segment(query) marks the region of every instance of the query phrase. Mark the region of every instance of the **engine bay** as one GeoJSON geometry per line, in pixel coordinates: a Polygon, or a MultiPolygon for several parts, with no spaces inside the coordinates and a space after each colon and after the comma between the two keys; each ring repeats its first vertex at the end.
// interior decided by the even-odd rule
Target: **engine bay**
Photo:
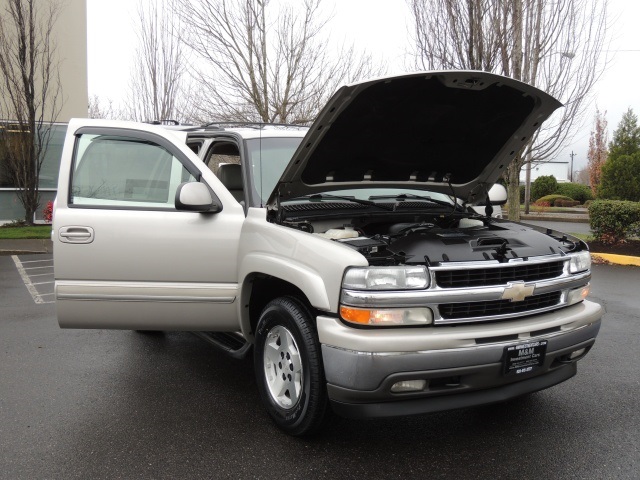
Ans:
{"type": "Polygon", "coordinates": [[[507,262],[511,260],[554,254],[563,254],[584,249],[587,245],[576,238],[553,231],[474,214],[456,213],[407,216],[395,214],[367,215],[355,217],[328,218],[324,217],[284,220],[282,224],[341,244],[356,250],[366,258],[370,265],[384,266],[418,264],[432,266],[448,262],[490,261],[507,262]]]}

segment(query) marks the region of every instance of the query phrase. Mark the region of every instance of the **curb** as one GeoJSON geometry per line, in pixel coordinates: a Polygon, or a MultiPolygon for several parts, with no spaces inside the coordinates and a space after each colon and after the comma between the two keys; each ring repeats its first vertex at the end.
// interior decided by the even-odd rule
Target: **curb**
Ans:
{"type": "Polygon", "coordinates": [[[51,240],[45,239],[0,239],[0,256],[15,255],[42,254],[50,254],[53,250],[53,244],[51,240]]]}
{"type": "Polygon", "coordinates": [[[640,257],[612,254],[607,254],[601,253],[591,252],[592,260],[594,260],[594,263],[602,263],[619,265],[630,266],[636,266],[640,267],[640,257]]]}
{"type": "Polygon", "coordinates": [[[544,215],[526,214],[521,214],[520,221],[530,220],[537,221],[557,222],[572,223],[589,223],[589,216],[580,216],[576,215],[572,216],[553,216],[549,215],[543,216],[544,215]]]}
{"type": "Polygon", "coordinates": [[[50,253],[52,252],[42,251],[20,250],[0,250],[0,256],[22,255],[44,254],[50,253]]]}

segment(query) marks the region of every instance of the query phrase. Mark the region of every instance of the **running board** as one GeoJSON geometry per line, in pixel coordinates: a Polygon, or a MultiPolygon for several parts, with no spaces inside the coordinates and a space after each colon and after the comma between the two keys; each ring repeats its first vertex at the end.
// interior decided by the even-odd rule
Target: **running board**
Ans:
{"type": "Polygon", "coordinates": [[[246,357],[251,350],[252,344],[246,341],[239,333],[223,332],[208,332],[194,331],[193,334],[210,344],[221,350],[233,358],[242,359],[246,357]]]}

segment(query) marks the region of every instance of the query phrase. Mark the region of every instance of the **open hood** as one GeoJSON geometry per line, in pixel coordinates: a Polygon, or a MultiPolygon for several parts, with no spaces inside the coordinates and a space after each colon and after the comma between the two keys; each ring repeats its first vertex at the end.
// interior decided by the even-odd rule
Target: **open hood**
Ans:
{"type": "Polygon", "coordinates": [[[483,200],[489,189],[549,115],[561,105],[555,98],[532,86],[506,77],[478,71],[445,71],[417,73],[378,79],[345,86],[338,90],[323,109],[296,151],[269,200],[270,205],[299,196],[342,189],[381,187],[395,187],[427,190],[450,194],[453,187],[457,197],[471,203],[483,200]]]}

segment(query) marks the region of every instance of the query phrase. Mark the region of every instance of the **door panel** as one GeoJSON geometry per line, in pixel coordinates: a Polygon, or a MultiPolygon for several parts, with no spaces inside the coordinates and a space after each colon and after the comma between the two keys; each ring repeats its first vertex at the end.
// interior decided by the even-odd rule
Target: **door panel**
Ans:
{"type": "Polygon", "coordinates": [[[184,330],[237,330],[237,245],[244,216],[240,205],[223,205],[223,210],[217,214],[177,211],[174,206],[175,191],[180,183],[200,179],[199,167],[164,138],[156,138],[146,132],[101,130],[93,127],[90,134],[78,134],[71,158],[63,159],[72,174],[66,191],[59,189],[54,221],[54,261],[58,318],[61,327],[184,330]]]}
{"type": "Polygon", "coordinates": [[[65,328],[139,329],[195,331],[199,330],[238,331],[236,304],[237,286],[228,284],[178,284],[164,283],[155,285],[148,282],[135,283],[58,281],[56,285],[57,309],[60,325],[65,328]]]}

